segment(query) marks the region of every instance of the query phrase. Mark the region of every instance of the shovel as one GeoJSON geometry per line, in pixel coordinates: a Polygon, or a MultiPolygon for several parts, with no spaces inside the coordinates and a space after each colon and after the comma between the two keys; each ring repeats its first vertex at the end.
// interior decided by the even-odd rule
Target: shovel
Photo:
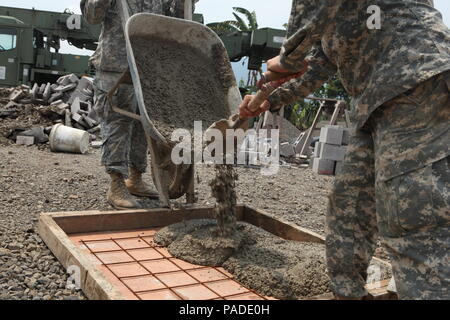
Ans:
{"type": "MultiPolygon", "coordinates": [[[[250,103],[248,104],[247,109],[252,112],[257,111],[267,98],[281,85],[295,78],[301,77],[304,73],[304,71],[297,73],[278,73],[270,71],[264,73],[262,79],[258,83],[258,87],[260,88],[250,103]]],[[[220,120],[215,122],[208,128],[206,132],[213,129],[221,131],[223,137],[226,137],[226,130],[232,130],[243,129],[245,132],[249,127],[249,118],[240,118],[238,114],[234,114],[229,118],[220,120]]]]}

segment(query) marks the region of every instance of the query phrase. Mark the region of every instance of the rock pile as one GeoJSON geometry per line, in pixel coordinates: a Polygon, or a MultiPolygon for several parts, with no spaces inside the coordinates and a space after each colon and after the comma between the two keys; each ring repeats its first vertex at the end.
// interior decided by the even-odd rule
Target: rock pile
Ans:
{"type": "Polygon", "coordinates": [[[71,74],[59,78],[54,84],[48,83],[40,85],[36,83],[31,87],[24,85],[19,86],[15,88],[3,89],[0,95],[0,127],[6,130],[2,130],[1,135],[21,144],[46,143],[47,139],[42,139],[37,136],[35,140],[21,138],[17,141],[17,136],[21,137],[29,135],[24,131],[31,129],[35,129],[31,132],[36,132],[36,128],[40,128],[39,132],[44,131],[45,135],[49,133],[52,125],[59,123],[95,134],[100,131],[99,120],[93,108],[94,100],[94,91],[92,79],[87,77],[78,78],[75,74],[71,74]],[[39,127],[33,126],[37,124],[39,127]]]}
{"type": "Polygon", "coordinates": [[[86,77],[79,78],[74,74],[60,77],[54,85],[50,83],[39,85],[36,82],[32,88],[23,85],[13,89],[9,96],[10,101],[4,109],[11,109],[11,107],[19,107],[28,104],[39,105],[38,109],[41,113],[49,115],[52,113],[68,126],[75,127],[79,129],[86,130],[92,129],[98,125],[98,120],[92,107],[93,103],[94,92],[92,80],[86,77]]]}

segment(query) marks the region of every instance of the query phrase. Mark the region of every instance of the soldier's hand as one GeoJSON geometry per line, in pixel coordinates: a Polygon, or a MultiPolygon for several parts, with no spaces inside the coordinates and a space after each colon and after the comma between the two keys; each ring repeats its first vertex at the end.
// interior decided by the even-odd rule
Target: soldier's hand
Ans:
{"type": "Polygon", "coordinates": [[[289,71],[282,67],[280,60],[280,56],[277,56],[267,61],[267,66],[268,70],[273,72],[280,73],[289,73],[289,71]]]}
{"type": "Polygon", "coordinates": [[[270,109],[270,102],[266,100],[256,111],[252,111],[248,109],[248,106],[254,97],[253,95],[249,95],[245,96],[239,108],[239,117],[242,119],[246,119],[256,117],[263,113],[264,112],[270,109]]]}

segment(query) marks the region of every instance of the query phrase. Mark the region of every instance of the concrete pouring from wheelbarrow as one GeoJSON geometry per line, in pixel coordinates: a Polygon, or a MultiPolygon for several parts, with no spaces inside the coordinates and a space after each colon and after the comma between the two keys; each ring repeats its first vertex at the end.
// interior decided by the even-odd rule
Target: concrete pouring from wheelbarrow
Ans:
{"type": "MultiPolygon", "coordinates": [[[[212,218],[213,207],[191,206],[183,209],[158,209],[102,212],[98,211],[42,213],[39,220],[39,234],[56,257],[69,272],[73,273],[71,278],[79,285],[89,299],[120,300],[258,300],[272,299],[243,286],[229,273],[224,268],[198,266],[173,257],[166,249],[153,243],[153,236],[160,228],[186,220],[212,218]]],[[[323,243],[324,239],[316,233],[275,218],[263,212],[239,204],[236,210],[237,220],[257,226],[283,239],[304,242],[323,243]]],[[[391,298],[386,289],[389,279],[368,285],[368,290],[375,298],[382,299],[391,298]]],[[[332,294],[326,294],[315,298],[320,299],[333,299],[332,294]]],[[[388,264],[380,259],[380,263],[388,264]]]]}

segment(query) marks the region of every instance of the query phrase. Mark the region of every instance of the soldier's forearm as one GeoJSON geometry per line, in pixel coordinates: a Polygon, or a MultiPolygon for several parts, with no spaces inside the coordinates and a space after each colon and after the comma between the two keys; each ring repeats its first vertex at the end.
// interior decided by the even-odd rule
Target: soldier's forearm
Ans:
{"type": "Polygon", "coordinates": [[[299,20],[296,16],[296,2],[293,3],[293,10],[291,16],[291,24],[290,29],[299,27],[295,34],[285,41],[280,54],[280,61],[284,69],[295,72],[301,67],[301,62],[305,59],[316,42],[320,40],[325,32],[330,28],[340,5],[342,1],[316,0],[306,0],[301,2],[297,9],[298,11],[297,15],[303,17],[299,20]]]}
{"type": "Polygon", "coordinates": [[[81,7],[83,15],[89,24],[99,24],[103,22],[105,18],[107,10],[111,7],[111,0],[83,0],[81,3],[81,7]]]}
{"type": "Polygon", "coordinates": [[[286,105],[292,104],[306,98],[307,97],[321,87],[329,78],[329,77],[325,79],[321,78],[312,78],[303,76],[303,77],[294,80],[279,87],[268,99],[270,103],[272,110],[277,110],[286,105]]]}
{"type": "Polygon", "coordinates": [[[195,3],[199,1],[189,0],[164,0],[163,3],[163,7],[164,7],[163,11],[166,16],[170,16],[178,18],[185,18],[185,12],[184,12],[187,7],[188,6],[185,6],[187,1],[191,1],[192,5],[191,7],[192,9],[192,14],[194,13],[195,9],[195,3]]]}
{"type": "Polygon", "coordinates": [[[300,78],[291,81],[278,88],[268,99],[272,109],[276,110],[286,105],[294,103],[305,98],[317,90],[337,72],[336,67],[328,60],[323,52],[319,43],[315,47],[311,52],[309,58],[307,59],[309,66],[308,71],[300,78]]]}

